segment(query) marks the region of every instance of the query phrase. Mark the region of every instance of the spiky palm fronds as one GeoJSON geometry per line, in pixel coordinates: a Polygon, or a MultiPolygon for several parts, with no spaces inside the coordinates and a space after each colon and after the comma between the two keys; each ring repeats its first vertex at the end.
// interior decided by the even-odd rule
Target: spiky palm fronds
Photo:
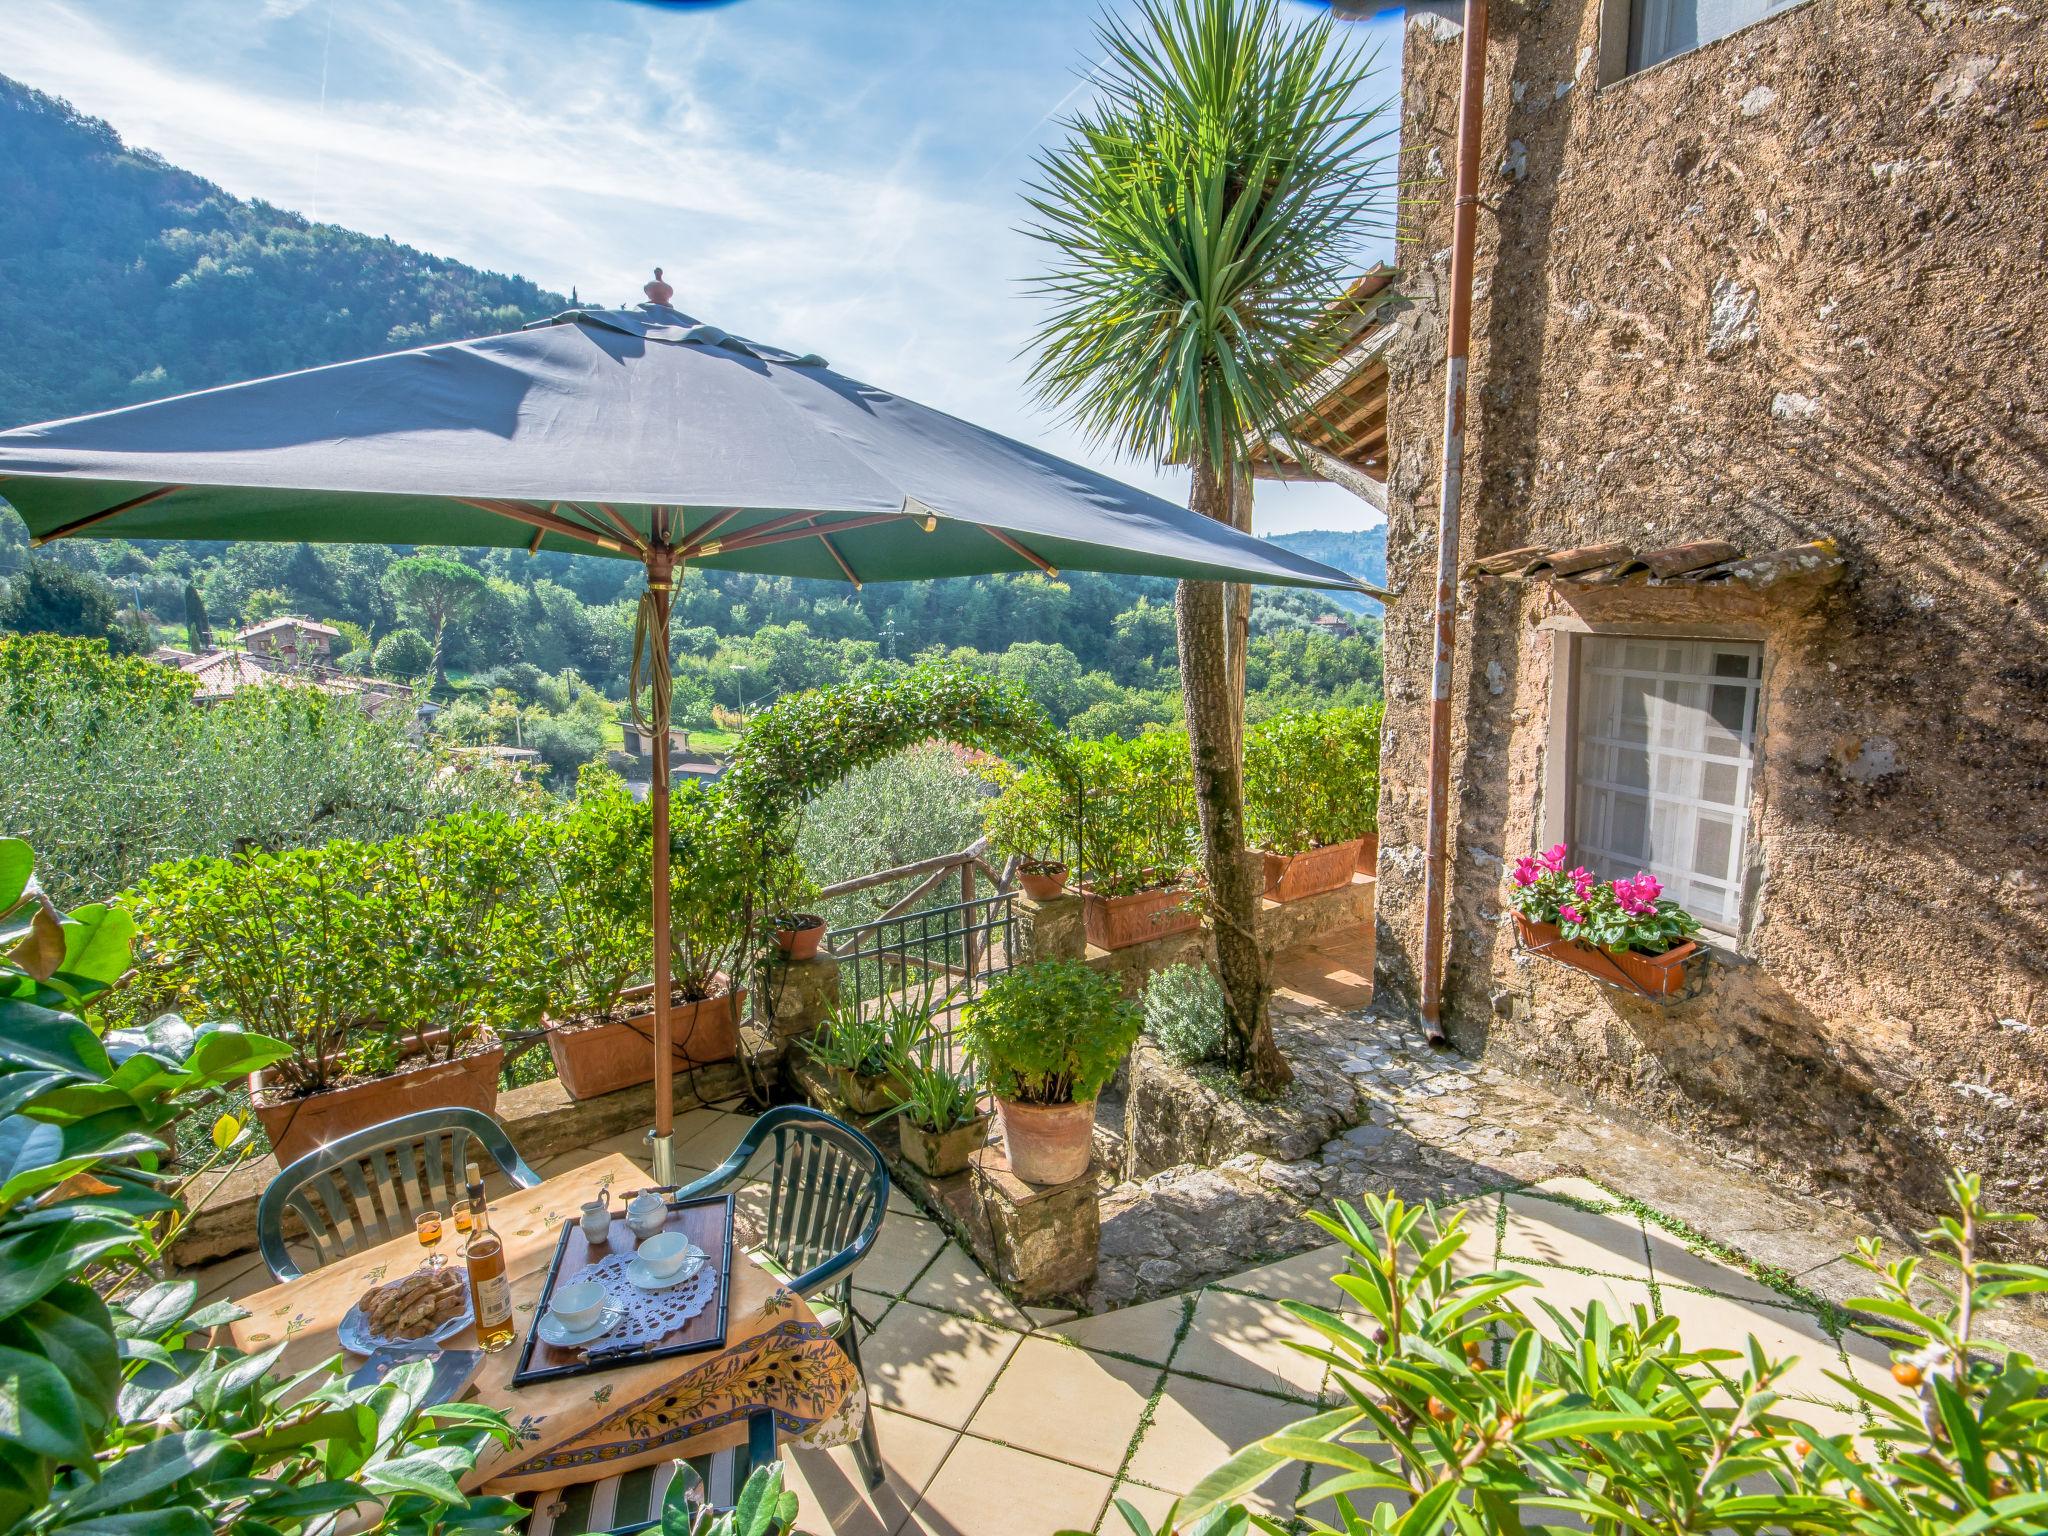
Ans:
{"type": "Polygon", "coordinates": [[[1033,386],[1090,433],[1135,456],[1228,464],[1247,431],[1283,437],[1304,409],[1303,383],[1334,356],[1343,333],[1331,322],[1376,216],[1372,194],[1387,165],[1385,109],[1356,104],[1371,61],[1336,41],[1328,17],[1296,29],[1279,25],[1274,0],[1143,0],[1131,21],[1103,20],[1099,100],[1067,120],[1068,142],[1038,158],[1040,176],[1027,195],[1038,220],[1026,229],[1056,254],[1037,286],[1053,305],[1037,332],[1033,386]]]}

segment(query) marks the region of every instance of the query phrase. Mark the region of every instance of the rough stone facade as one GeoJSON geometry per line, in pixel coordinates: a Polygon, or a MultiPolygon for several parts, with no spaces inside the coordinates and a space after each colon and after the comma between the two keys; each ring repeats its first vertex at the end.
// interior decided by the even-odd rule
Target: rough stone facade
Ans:
{"type": "MultiPolygon", "coordinates": [[[[1938,1201],[1945,1166],[1979,1169],[2000,1205],[2048,1212],[2048,375],[2048,13],[2041,5],[1816,0],[1644,72],[1602,85],[1602,23],[1626,25],[1623,4],[1496,3],[1489,60],[1463,559],[1521,546],[1728,539],[1748,554],[1831,536],[1846,563],[1827,591],[1688,600],[1665,589],[1613,589],[1603,604],[1545,586],[1464,581],[1460,589],[1446,1021],[1454,1041],[1872,1213],[1912,1220],[1938,1201]],[[1738,941],[1718,950],[1694,996],[1657,1008],[1518,952],[1502,900],[1503,863],[1562,825],[1550,745],[1560,625],[1752,634],[1765,650],[1747,912],[1738,941]]],[[[1383,1007],[1413,1003],[1420,930],[1431,615],[1443,382],[1439,300],[1449,264],[1450,207],[1433,182],[1400,231],[1405,340],[1391,361],[1389,565],[1403,599],[1389,608],[1377,980],[1383,1007]]],[[[1415,15],[1405,37],[1402,134],[1410,176],[1447,175],[1453,161],[1461,31],[1438,15],[1415,15]]]]}

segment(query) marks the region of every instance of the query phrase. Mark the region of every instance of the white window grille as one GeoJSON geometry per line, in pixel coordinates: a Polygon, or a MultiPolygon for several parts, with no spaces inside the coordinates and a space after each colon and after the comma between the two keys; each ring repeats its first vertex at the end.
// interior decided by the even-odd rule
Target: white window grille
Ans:
{"type": "Polygon", "coordinates": [[[1632,73],[1694,49],[1797,4],[1802,0],[1631,0],[1628,68],[1632,73]]]}
{"type": "Polygon", "coordinates": [[[1598,635],[1582,637],[1577,646],[1572,823],[1572,855],[1604,880],[1648,870],[1707,927],[1733,934],[1740,920],[1763,647],[1756,643],[1598,635]]]}

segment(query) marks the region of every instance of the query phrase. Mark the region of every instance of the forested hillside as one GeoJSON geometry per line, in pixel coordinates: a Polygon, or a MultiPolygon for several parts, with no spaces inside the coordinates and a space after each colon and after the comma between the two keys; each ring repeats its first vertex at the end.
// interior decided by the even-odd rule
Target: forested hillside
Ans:
{"type": "MultiPolygon", "coordinates": [[[[113,129],[57,100],[0,77],[0,426],[33,422],[393,348],[511,328],[571,302],[520,278],[492,274],[236,196],[122,142],[113,129]]],[[[438,577],[453,608],[423,601],[404,549],[68,541],[31,560],[19,519],[0,509],[0,626],[109,634],[118,644],[185,643],[190,589],[218,634],[288,611],[341,625],[354,666],[412,679],[431,669],[433,636],[446,623],[439,660],[460,689],[483,685],[447,722],[473,739],[535,739],[541,727],[482,707],[492,687],[505,686],[529,712],[580,720],[574,732],[539,744],[561,765],[575,761],[623,693],[639,568],[620,562],[511,551],[434,551],[464,568],[438,577]]],[[[678,713],[708,728],[717,710],[750,709],[784,691],[841,680],[937,649],[1009,675],[1078,730],[1130,732],[1179,717],[1170,582],[1072,573],[1055,583],[1033,575],[847,589],[839,585],[691,570],[678,600],[678,713]]],[[[1379,687],[1377,624],[1346,640],[1316,630],[1328,601],[1305,592],[1261,591],[1248,670],[1254,718],[1297,704],[1369,701],[1379,687]]],[[[1287,535],[1278,542],[1375,579],[1384,577],[1384,531],[1287,535]]]]}

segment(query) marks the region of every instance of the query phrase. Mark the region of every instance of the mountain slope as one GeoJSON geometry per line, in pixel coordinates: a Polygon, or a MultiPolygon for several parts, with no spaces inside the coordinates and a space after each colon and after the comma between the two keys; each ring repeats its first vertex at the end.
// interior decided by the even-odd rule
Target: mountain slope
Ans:
{"type": "Polygon", "coordinates": [[[109,125],[13,80],[0,76],[0,426],[14,426],[431,341],[493,333],[567,307],[568,300],[521,278],[489,273],[228,193],[146,151],[128,148],[109,125]]]}
{"type": "MultiPolygon", "coordinates": [[[[1386,585],[1386,525],[1382,523],[1362,530],[1310,530],[1272,535],[1268,541],[1379,586],[1386,585]]],[[[1380,605],[1376,601],[1359,596],[1332,596],[1333,601],[1354,611],[1378,613],[1380,605]]]]}

